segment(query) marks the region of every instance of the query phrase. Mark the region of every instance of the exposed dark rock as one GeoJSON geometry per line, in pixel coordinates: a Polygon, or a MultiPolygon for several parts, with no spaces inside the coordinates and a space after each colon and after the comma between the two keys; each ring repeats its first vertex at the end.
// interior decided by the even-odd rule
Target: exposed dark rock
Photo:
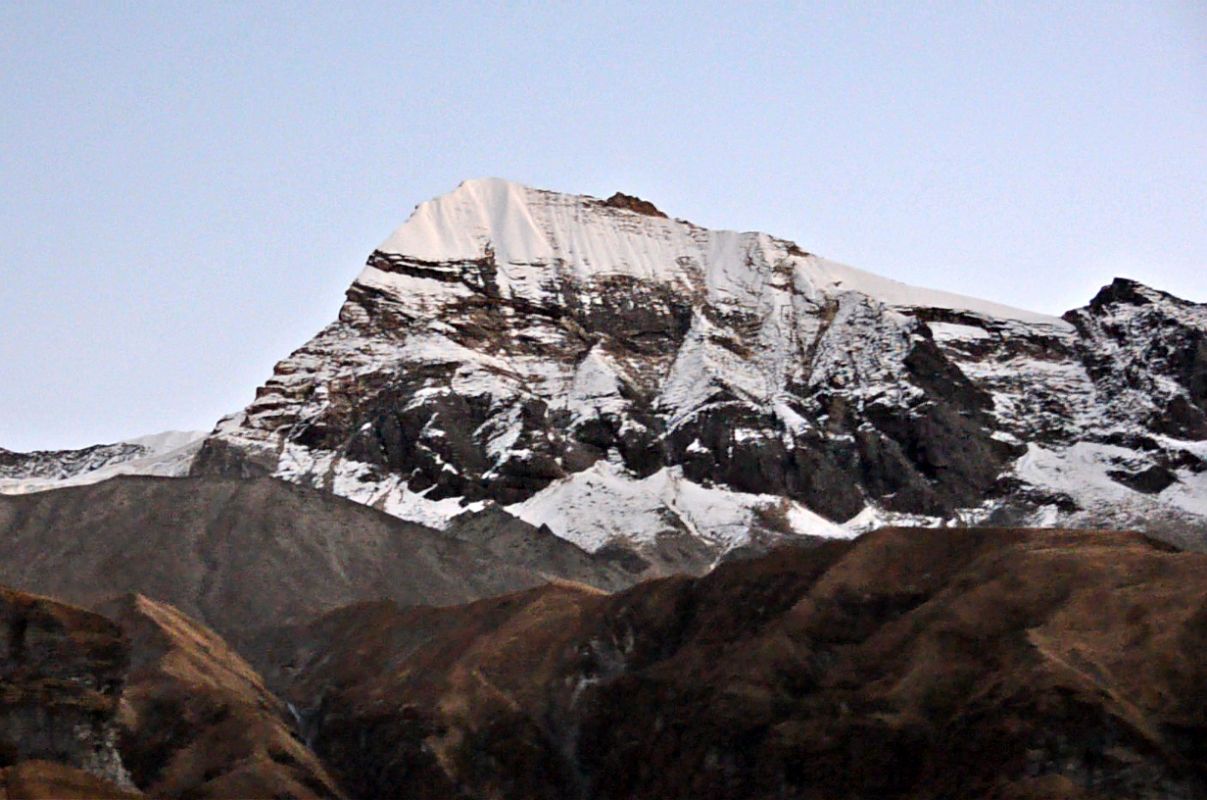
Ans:
{"type": "MultiPolygon", "coordinates": [[[[1091,311],[1098,313],[1111,306],[1121,304],[1140,306],[1151,304],[1153,291],[1136,281],[1120,277],[1116,277],[1111,283],[1101,289],[1088,304],[1091,311]]],[[[1173,296],[1161,294],[1168,298],[1173,296]]]]}
{"type": "Polygon", "coordinates": [[[270,474],[275,467],[274,462],[266,456],[257,458],[245,450],[237,448],[220,439],[210,438],[204,442],[193,463],[191,470],[193,474],[199,474],[240,479],[264,477],[270,474]]]}
{"type": "Polygon", "coordinates": [[[578,582],[608,590],[624,589],[649,566],[639,558],[634,562],[620,556],[613,560],[602,558],[600,553],[589,554],[554,534],[546,527],[537,528],[493,506],[480,512],[467,513],[453,519],[444,533],[449,537],[470,543],[491,553],[501,562],[553,578],[578,582]],[[636,569],[625,569],[626,565],[636,569]]]}
{"type": "Polygon", "coordinates": [[[54,761],[84,771],[121,787],[131,787],[117,749],[115,720],[129,656],[129,644],[118,627],[103,617],[46,598],[0,588],[0,768],[29,760],[54,761]]]}
{"type": "Polygon", "coordinates": [[[11,477],[64,477],[95,469],[110,463],[118,463],[143,455],[148,449],[133,443],[121,442],[116,444],[96,445],[75,450],[51,451],[15,452],[0,448],[0,478],[11,477]]]}
{"type": "Polygon", "coordinates": [[[655,207],[653,203],[634,196],[617,192],[603,202],[605,206],[624,209],[648,216],[666,218],[667,215],[655,207]]]}
{"type": "MultiPolygon", "coordinates": [[[[1198,323],[1202,307],[1121,277],[1100,291],[1086,308],[1068,312],[1064,318],[1076,326],[1082,338],[1081,356],[1087,370],[1106,396],[1131,401],[1130,395],[1148,400],[1151,407],[1144,422],[1151,430],[1165,435],[1196,440],[1207,438],[1207,331],[1198,323]],[[1162,380],[1180,387],[1184,392],[1171,395],[1162,380]]],[[[1138,405],[1134,400],[1120,409],[1126,413],[1138,405]]]]}
{"type": "Polygon", "coordinates": [[[1159,493],[1176,481],[1176,476],[1171,470],[1159,465],[1154,465],[1140,471],[1132,473],[1120,470],[1115,470],[1108,473],[1113,479],[1138,491],[1150,494],[1159,493]]]}

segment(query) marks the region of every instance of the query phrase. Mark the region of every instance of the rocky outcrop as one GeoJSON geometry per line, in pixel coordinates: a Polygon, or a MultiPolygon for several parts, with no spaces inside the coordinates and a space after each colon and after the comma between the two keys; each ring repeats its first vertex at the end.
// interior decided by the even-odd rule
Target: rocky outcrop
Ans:
{"type": "MultiPolygon", "coordinates": [[[[0,768],[32,760],[54,761],[88,773],[117,786],[132,788],[118,752],[116,716],[129,656],[129,644],[117,626],[101,616],[42,597],[0,588],[0,768]]],[[[21,782],[23,773],[9,773],[7,782],[21,782]]]]}
{"type": "Polygon", "coordinates": [[[1155,433],[1186,440],[1207,440],[1207,330],[1204,325],[1207,313],[1202,305],[1191,303],[1122,277],[1100,291],[1085,308],[1069,312],[1065,318],[1076,326],[1082,337],[1081,354],[1087,370],[1104,395],[1113,399],[1107,410],[1116,422],[1124,424],[1139,415],[1144,427],[1155,433]]]}
{"type": "Polygon", "coordinates": [[[58,478],[90,471],[137,457],[145,450],[134,443],[123,443],[96,445],[76,450],[56,451],[38,451],[26,453],[14,452],[0,448],[0,475],[6,479],[25,478],[58,478]]]}
{"type": "Polygon", "coordinates": [[[649,216],[666,218],[666,214],[662,212],[652,203],[632,195],[616,192],[602,203],[606,206],[625,209],[649,216]]]}
{"type": "Polygon", "coordinates": [[[344,608],[294,632],[278,648],[269,678],[301,711],[305,735],[354,796],[379,796],[388,791],[425,797],[674,798],[680,797],[885,798],[1017,797],[1072,798],[1194,798],[1207,793],[1207,664],[1207,559],[1128,533],[1007,530],[960,531],[888,529],[861,538],[725,564],[704,578],[664,578],[609,596],[562,584],[447,609],[401,608],[383,602],[344,608]]]}
{"type": "Polygon", "coordinates": [[[98,609],[119,624],[131,641],[133,655],[123,700],[119,740],[121,754],[135,784],[154,797],[220,798],[245,797],[341,798],[341,793],[316,757],[297,737],[287,707],[266,689],[260,676],[215,633],[170,606],[137,594],[106,603],[98,609]]]}
{"type": "Polygon", "coordinates": [[[260,676],[216,634],[170,606],[136,594],[108,602],[100,610],[106,617],[44,598],[0,588],[0,798],[102,798],[155,797],[260,797],[339,798],[343,796],[316,757],[298,739],[287,706],[266,689],[260,676]]]}
{"type": "Polygon", "coordinates": [[[335,322],[279,364],[247,410],[219,423],[192,468],[196,474],[269,475],[335,492],[403,518],[442,528],[458,514],[493,506],[593,551],[604,548],[656,566],[695,568],[732,549],[797,535],[847,535],[889,522],[1140,527],[1190,544],[1207,542],[1207,404],[1207,309],[1134,283],[1120,280],[1063,319],[903,285],[808,254],[792,242],[762,234],[709,230],[666,217],[645,201],[619,194],[605,201],[482,179],[418,207],[412,217],[371,255],[335,322]]]}
{"type": "MultiPolygon", "coordinates": [[[[445,536],[485,549],[501,563],[546,576],[551,580],[569,581],[609,591],[626,588],[634,583],[634,577],[646,571],[646,565],[628,566],[615,559],[610,559],[607,552],[588,553],[554,534],[546,527],[537,528],[495,507],[476,512],[467,513],[453,519],[444,532],[445,536]]],[[[696,568],[703,571],[709,564],[699,563],[696,568]]]]}

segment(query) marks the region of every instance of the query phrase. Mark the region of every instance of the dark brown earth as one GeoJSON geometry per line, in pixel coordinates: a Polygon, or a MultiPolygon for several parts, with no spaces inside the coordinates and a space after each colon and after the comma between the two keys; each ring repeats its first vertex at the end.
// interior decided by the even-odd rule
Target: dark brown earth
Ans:
{"type": "Polygon", "coordinates": [[[859,539],[723,565],[704,579],[659,579],[612,596],[569,585],[554,585],[450,609],[402,608],[383,602],[341,609],[294,633],[291,644],[278,643],[270,682],[303,711],[305,738],[353,796],[668,798],[684,797],[884,798],[1187,798],[1207,796],[1207,556],[1177,551],[1136,534],[997,530],[946,531],[888,529],[859,539]]]}
{"type": "Polygon", "coordinates": [[[452,607],[402,606],[390,600],[353,604],[309,620],[264,631],[258,641],[263,677],[214,632],[174,608],[137,594],[98,607],[106,617],[36,596],[0,590],[0,797],[132,797],[138,790],[155,797],[660,798],[1207,798],[1207,555],[1184,552],[1134,533],[1006,530],[885,529],[851,542],[836,541],[725,563],[704,578],[666,577],[612,595],[569,580],[452,607]]]}
{"type": "Polygon", "coordinates": [[[122,788],[113,783],[86,772],[58,762],[35,760],[28,760],[0,770],[0,800],[130,800],[146,796],[136,790],[122,788]]]}

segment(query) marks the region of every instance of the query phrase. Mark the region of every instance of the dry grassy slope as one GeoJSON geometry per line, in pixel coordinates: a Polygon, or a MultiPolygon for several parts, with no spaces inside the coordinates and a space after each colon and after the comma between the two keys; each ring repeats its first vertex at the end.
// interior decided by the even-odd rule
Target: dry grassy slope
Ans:
{"type": "Polygon", "coordinates": [[[131,640],[133,656],[122,704],[120,744],[123,760],[135,783],[154,797],[251,797],[336,798],[341,794],[316,757],[292,735],[285,705],[266,689],[260,676],[217,635],[172,607],[138,595],[129,595],[97,609],[119,623],[131,640]]]}
{"type": "Polygon", "coordinates": [[[259,629],[304,620],[318,613],[358,601],[387,597],[405,604],[454,604],[539,584],[568,570],[567,577],[611,585],[617,580],[615,568],[604,564],[594,573],[590,556],[549,534],[535,544],[518,566],[500,559],[482,542],[460,541],[335,496],[272,479],[232,480],[213,478],[164,479],[145,477],[121,477],[99,484],[21,496],[0,496],[0,583],[53,595],[85,606],[131,591],[162,600],[213,627],[246,655],[253,657],[259,629]]]}
{"type": "Polygon", "coordinates": [[[171,607],[134,594],[104,604],[101,615],[42,597],[0,588],[0,798],[39,797],[138,797],[136,787],[154,797],[248,797],[339,798],[343,796],[316,757],[294,737],[285,705],[266,689],[260,676],[216,634],[171,607]]]}
{"type": "Polygon", "coordinates": [[[134,800],[145,796],[136,790],[121,788],[110,782],[93,775],[58,762],[33,760],[22,762],[0,770],[0,800],[134,800]]]}
{"type": "Polygon", "coordinates": [[[888,529],[862,538],[725,565],[704,578],[656,580],[611,597],[562,584],[447,609],[400,609],[385,603],[341,609],[296,633],[293,649],[278,645],[271,681],[307,711],[307,736],[351,793],[369,797],[391,789],[421,797],[968,797],[1189,798],[1207,792],[1207,556],[1176,551],[1132,533],[997,530],[958,531],[888,529]]]}

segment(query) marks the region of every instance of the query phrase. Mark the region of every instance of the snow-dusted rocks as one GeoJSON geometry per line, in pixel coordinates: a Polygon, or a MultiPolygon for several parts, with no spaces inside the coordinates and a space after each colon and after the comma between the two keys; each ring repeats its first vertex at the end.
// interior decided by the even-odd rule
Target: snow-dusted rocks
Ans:
{"type": "Polygon", "coordinates": [[[708,230],[664,215],[649,203],[619,194],[606,201],[487,179],[466,182],[449,194],[425,203],[371,255],[335,321],[279,365],[246,410],[219,423],[194,464],[196,473],[270,474],[333,491],[405,518],[441,526],[459,513],[493,504],[593,550],[616,544],[650,551],[667,542],[688,542],[714,554],[764,538],[797,534],[844,535],[885,521],[1097,523],[1123,507],[1143,509],[1133,524],[1173,519],[1202,527],[1206,385],[1205,308],[1130,283],[1059,319],[943,292],[911,287],[807,254],[794,243],[764,234],[708,230]]]}
{"type": "Polygon", "coordinates": [[[0,449],[0,494],[18,494],[99,482],[118,475],[152,475],[164,477],[176,477],[188,474],[192,461],[200,448],[205,434],[201,432],[169,431],[111,444],[97,445],[76,450],[40,451],[21,453],[0,449]]]}

